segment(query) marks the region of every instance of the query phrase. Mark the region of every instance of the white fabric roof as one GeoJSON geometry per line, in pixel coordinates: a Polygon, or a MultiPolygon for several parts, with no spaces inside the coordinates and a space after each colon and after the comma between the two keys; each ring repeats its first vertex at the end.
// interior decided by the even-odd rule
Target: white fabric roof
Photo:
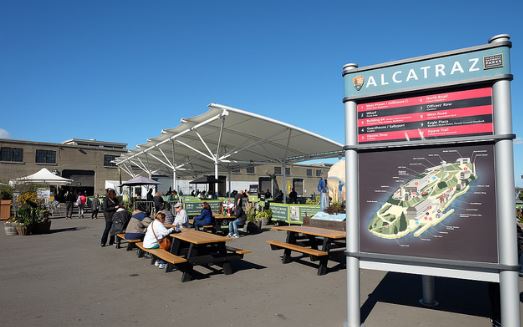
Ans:
{"type": "Polygon", "coordinates": [[[55,185],[66,185],[71,183],[72,181],[71,179],[67,179],[56,175],[52,173],[46,168],[42,168],[41,170],[34,174],[28,176],[15,179],[15,183],[37,183],[55,185]]]}
{"type": "Polygon", "coordinates": [[[215,163],[222,169],[229,167],[254,165],[271,163],[275,164],[294,163],[313,159],[337,157],[342,155],[342,145],[334,141],[298,127],[242,110],[216,104],[209,104],[208,111],[200,115],[190,118],[181,119],[181,124],[177,127],[163,130],[161,135],[151,139],[128,153],[116,159],[117,165],[126,171],[131,172],[137,168],[150,173],[159,174],[165,173],[170,175],[175,168],[177,175],[187,175],[194,176],[214,172],[215,163]]]}

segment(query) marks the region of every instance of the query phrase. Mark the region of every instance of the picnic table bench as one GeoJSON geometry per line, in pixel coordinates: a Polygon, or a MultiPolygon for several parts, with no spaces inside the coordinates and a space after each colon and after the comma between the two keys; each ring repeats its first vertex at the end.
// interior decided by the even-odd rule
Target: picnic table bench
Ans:
{"type": "Polygon", "coordinates": [[[140,241],[135,244],[138,249],[138,257],[143,257],[145,252],[151,254],[151,264],[155,264],[154,263],[156,259],[160,259],[166,262],[167,266],[165,272],[171,271],[174,266],[178,266],[182,271],[186,268],[182,265],[188,261],[184,258],[173,254],[168,251],[161,249],[148,249],[143,246],[143,242],[140,241]]]}
{"type": "Polygon", "coordinates": [[[126,242],[127,246],[127,251],[133,250],[132,249],[136,243],[141,242],[141,240],[139,239],[133,239],[129,240],[125,238],[125,233],[120,233],[116,234],[116,248],[120,249],[121,247],[122,242],[126,242]]]}
{"type": "Polygon", "coordinates": [[[271,250],[284,249],[284,253],[282,259],[283,264],[291,262],[291,251],[302,253],[310,256],[311,260],[319,260],[318,275],[322,275],[326,274],[329,255],[334,243],[346,238],[346,231],[333,230],[322,228],[307,226],[275,226],[271,230],[283,231],[287,232],[286,242],[274,240],[268,240],[267,243],[271,246],[271,250]],[[317,248],[320,240],[321,248],[317,248]],[[304,235],[304,239],[298,236],[304,235]],[[305,238],[306,242],[302,242],[305,238]]]}
{"type": "Polygon", "coordinates": [[[182,282],[192,280],[194,271],[193,269],[194,265],[203,265],[201,266],[217,265],[222,267],[224,274],[228,275],[233,273],[231,261],[241,260],[246,253],[250,253],[250,251],[226,246],[226,242],[230,241],[229,238],[213,234],[198,231],[191,229],[184,229],[179,233],[174,233],[170,235],[173,239],[170,252],[176,256],[184,257],[188,261],[183,271],[182,282]]]}

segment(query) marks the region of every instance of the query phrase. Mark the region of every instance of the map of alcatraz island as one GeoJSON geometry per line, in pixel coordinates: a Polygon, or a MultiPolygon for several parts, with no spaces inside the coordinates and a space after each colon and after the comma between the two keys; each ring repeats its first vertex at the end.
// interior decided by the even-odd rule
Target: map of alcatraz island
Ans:
{"type": "Polygon", "coordinates": [[[441,161],[440,165],[428,168],[422,173],[399,187],[374,215],[368,228],[371,233],[378,237],[388,239],[398,239],[413,233],[414,237],[418,237],[431,227],[440,223],[452,214],[455,210],[448,208],[457,198],[465,194],[470,188],[471,182],[477,179],[475,164],[468,158],[459,158],[454,162],[441,161]]]}

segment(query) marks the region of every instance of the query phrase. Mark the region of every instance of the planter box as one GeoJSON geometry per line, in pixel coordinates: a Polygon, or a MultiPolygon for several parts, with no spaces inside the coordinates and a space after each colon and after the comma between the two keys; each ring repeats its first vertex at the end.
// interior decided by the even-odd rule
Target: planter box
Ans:
{"type": "Polygon", "coordinates": [[[6,220],[10,218],[12,200],[0,200],[0,219],[2,220],[6,220]]]}
{"type": "Polygon", "coordinates": [[[331,221],[315,219],[311,219],[310,217],[305,217],[304,220],[304,225],[315,227],[330,229],[344,231],[346,230],[346,223],[345,221],[339,222],[341,221],[331,221]]]}

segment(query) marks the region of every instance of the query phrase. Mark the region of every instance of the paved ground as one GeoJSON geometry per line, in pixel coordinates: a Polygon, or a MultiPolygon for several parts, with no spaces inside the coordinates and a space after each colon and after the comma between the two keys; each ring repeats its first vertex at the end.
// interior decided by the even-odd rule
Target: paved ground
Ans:
{"type": "MultiPolygon", "coordinates": [[[[296,262],[284,265],[280,261],[281,251],[270,251],[265,239],[284,239],[284,233],[268,231],[258,235],[251,235],[232,241],[235,246],[252,250],[243,264],[236,266],[240,270],[228,277],[218,272],[187,283],[180,282],[181,273],[177,271],[166,273],[149,264],[149,260],[137,258],[134,252],[99,246],[99,240],[104,224],[103,219],[67,220],[57,219],[52,222],[53,234],[22,237],[0,235],[0,326],[160,326],[166,323],[183,326],[343,326],[346,319],[346,270],[338,269],[324,276],[316,276],[316,268],[296,262]]],[[[489,310],[487,287],[484,283],[447,279],[437,279],[437,298],[441,304],[437,310],[422,308],[417,302],[421,293],[419,276],[361,270],[361,299],[365,326],[490,326],[488,318],[489,310]]],[[[203,268],[202,273],[211,273],[203,268]]]]}

